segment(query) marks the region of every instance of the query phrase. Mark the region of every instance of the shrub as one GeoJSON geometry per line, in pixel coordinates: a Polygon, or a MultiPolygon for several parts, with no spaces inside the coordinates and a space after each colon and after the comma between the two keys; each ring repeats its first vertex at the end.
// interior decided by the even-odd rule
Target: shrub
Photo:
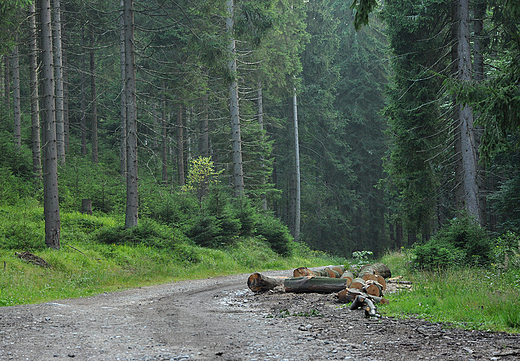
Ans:
{"type": "Polygon", "coordinates": [[[493,248],[493,262],[496,267],[500,269],[507,270],[511,268],[520,269],[520,236],[510,231],[494,239],[493,240],[494,247],[493,248]]]}
{"type": "Polygon", "coordinates": [[[292,238],[286,225],[283,224],[281,220],[270,214],[266,214],[264,218],[259,218],[255,227],[256,229],[256,235],[263,236],[270,245],[273,250],[277,253],[284,256],[289,256],[291,253],[291,247],[290,245],[292,238]]]}
{"type": "Polygon", "coordinates": [[[490,264],[491,249],[491,245],[485,231],[471,217],[464,217],[451,219],[450,224],[441,229],[427,244],[418,246],[414,250],[415,259],[412,266],[429,269],[441,267],[472,266],[484,266],[490,264]]]}
{"type": "Polygon", "coordinates": [[[139,244],[162,249],[172,249],[177,238],[183,238],[182,235],[169,227],[160,224],[150,219],[142,219],[138,226],[127,229],[123,227],[104,227],[100,229],[96,236],[96,238],[100,243],[122,245],[135,245],[139,244]]]}

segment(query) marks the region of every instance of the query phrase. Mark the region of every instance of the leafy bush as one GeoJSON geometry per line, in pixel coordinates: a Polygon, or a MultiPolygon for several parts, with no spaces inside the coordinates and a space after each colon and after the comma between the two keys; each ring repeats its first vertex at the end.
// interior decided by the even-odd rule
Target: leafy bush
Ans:
{"type": "Polygon", "coordinates": [[[139,244],[162,249],[172,249],[177,238],[183,238],[182,234],[169,227],[160,224],[150,219],[142,219],[138,226],[127,229],[123,227],[104,227],[100,229],[96,236],[96,238],[99,242],[107,244],[124,245],[135,245],[139,244]]]}
{"type": "Polygon", "coordinates": [[[494,247],[493,248],[493,264],[498,268],[503,270],[507,270],[511,268],[520,269],[520,236],[512,232],[508,232],[494,239],[493,240],[494,247]]]}
{"type": "Polygon", "coordinates": [[[450,224],[441,229],[437,235],[424,245],[417,246],[414,251],[415,260],[414,258],[413,266],[421,268],[430,269],[441,267],[474,266],[484,266],[490,264],[491,256],[491,244],[484,230],[471,218],[467,217],[451,219],[450,224]]]}
{"type": "Polygon", "coordinates": [[[264,237],[274,251],[279,254],[285,256],[289,256],[291,253],[291,247],[290,245],[292,238],[286,225],[279,219],[270,214],[266,214],[264,218],[259,218],[256,224],[256,235],[264,237]]]}
{"type": "Polygon", "coordinates": [[[45,233],[44,226],[43,208],[37,206],[36,202],[27,201],[14,206],[0,207],[0,247],[4,249],[29,251],[32,250],[40,250],[45,248],[45,241],[44,237],[45,233]]]}

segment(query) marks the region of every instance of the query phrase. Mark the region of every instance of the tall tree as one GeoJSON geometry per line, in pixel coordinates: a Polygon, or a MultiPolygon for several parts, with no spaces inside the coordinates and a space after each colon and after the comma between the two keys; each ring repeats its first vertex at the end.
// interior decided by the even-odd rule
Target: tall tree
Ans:
{"type": "Polygon", "coordinates": [[[235,196],[238,197],[242,196],[244,192],[244,179],[242,159],[242,147],[240,121],[237,70],[236,50],[234,28],[234,17],[235,15],[234,0],[227,0],[226,3],[227,8],[226,29],[229,39],[229,56],[228,67],[230,80],[229,87],[229,102],[231,122],[232,156],[232,176],[235,196]]]}
{"type": "Polygon", "coordinates": [[[136,87],[136,71],[134,43],[134,17],[133,0],[124,0],[125,51],[125,79],[126,111],[127,139],[127,187],[125,228],[131,228],[138,225],[138,169],[137,146],[137,120],[136,87]]]}
{"type": "Polygon", "coordinates": [[[64,87],[62,45],[62,28],[60,0],[53,0],[53,12],[54,16],[53,20],[54,28],[54,56],[55,78],[56,108],[56,126],[57,146],[58,158],[61,163],[65,163],[65,121],[64,114],[65,116],[64,107],[64,87]]]}
{"type": "Polygon", "coordinates": [[[55,107],[55,97],[54,78],[52,28],[51,19],[51,7],[50,0],[40,0],[41,41],[42,47],[42,77],[43,105],[42,112],[43,134],[44,143],[43,150],[44,209],[45,223],[45,243],[49,248],[60,249],[60,218],[57,165],[57,149],[55,107]]]}
{"type": "Polygon", "coordinates": [[[36,179],[40,179],[42,175],[41,164],[40,117],[38,75],[38,61],[37,57],[38,49],[38,40],[36,22],[36,8],[34,2],[30,4],[28,17],[29,19],[29,42],[30,46],[29,53],[30,78],[31,120],[31,143],[33,166],[33,173],[36,179]]]}
{"type": "Polygon", "coordinates": [[[94,29],[91,29],[91,37],[90,60],[90,84],[91,96],[91,129],[92,159],[92,163],[97,164],[99,159],[98,152],[98,118],[97,103],[96,80],[96,73],[95,50],[95,44],[94,29]]]}
{"type": "Polygon", "coordinates": [[[13,104],[14,126],[14,142],[16,147],[21,148],[21,114],[20,91],[20,66],[19,57],[18,46],[15,46],[12,53],[11,57],[12,67],[13,91],[13,104]]]}

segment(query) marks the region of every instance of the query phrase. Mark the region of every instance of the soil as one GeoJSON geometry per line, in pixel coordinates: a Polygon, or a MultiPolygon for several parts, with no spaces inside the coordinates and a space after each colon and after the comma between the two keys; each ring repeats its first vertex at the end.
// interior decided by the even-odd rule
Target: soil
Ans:
{"type": "MultiPolygon", "coordinates": [[[[61,300],[47,303],[0,308],[0,360],[230,360],[365,360],[520,360],[520,335],[454,329],[417,319],[365,318],[362,310],[351,310],[335,301],[334,295],[285,293],[281,288],[256,295],[247,288],[248,274],[146,287],[84,298],[61,300]]],[[[287,272],[269,272],[265,275],[287,275],[287,272]]]]}

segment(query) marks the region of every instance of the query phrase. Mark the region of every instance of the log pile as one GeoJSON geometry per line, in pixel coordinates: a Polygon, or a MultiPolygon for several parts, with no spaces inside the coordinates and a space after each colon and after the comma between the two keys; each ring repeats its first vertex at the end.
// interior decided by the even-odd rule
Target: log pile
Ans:
{"type": "Polygon", "coordinates": [[[387,287],[386,279],[391,278],[391,271],[385,264],[376,263],[362,267],[356,276],[351,271],[342,266],[330,266],[312,270],[306,267],[299,267],[293,271],[293,277],[270,277],[255,272],[248,278],[247,285],[254,292],[264,292],[283,285],[285,292],[304,293],[337,293],[338,302],[347,303],[353,302],[349,309],[364,309],[366,317],[379,317],[375,304],[384,304],[390,302],[382,296],[387,287]]]}

